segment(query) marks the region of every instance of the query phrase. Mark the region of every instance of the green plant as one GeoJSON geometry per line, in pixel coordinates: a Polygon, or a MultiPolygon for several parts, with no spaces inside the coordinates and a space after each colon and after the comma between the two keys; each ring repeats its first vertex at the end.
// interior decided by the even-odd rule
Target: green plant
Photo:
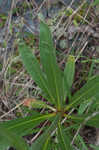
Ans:
{"type": "Polygon", "coordinates": [[[71,93],[71,89],[74,78],[75,70],[75,60],[74,56],[69,55],[65,68],[63,72],[59,67],[56,58],[55,49],[53,46],[53,42],[51,33],[47,25],[42,21],[40,21],[40,41],[39,45],[40,53],[40,64],[36,57],[32,52],[29,47],[25,44],[23,42],[19,44],[19,51],[24,65],[26,69],[36,83],[42,90],[42,96],[49,102],[47,103],[40,100],[31,99],[27,99],[27,101],[23,104],[36,108],[45,108],[45,110],[42,114],[35,110],[32,116],[29,116],[2,123],[0,125],[0,133],[2,130],[2,134],[0,134],[0,138],[2,138],[2,144],[0,140],[1,150],[5,150],[2,145],[5,145],[5,141],[6,139],[5,135],[6,131],[12,136],[7,136],[7,146],[14,146],[18,150],[23,150],[20,146],[22,142],[24,146],[24,150],[50,150],[54,149],[59,150],[74,150],[73,143],[77,144],[76,140],[71,141],[75,130],[79,129],[79,126],[86,124],[92,126],[99,127],[99,112],[91,112],[84,114],[85,110],[83,106],[87,103],[94,101],[92,100],[98,101],[99,97],[99,75],[90,78],[86,84],[79,90],[73,95],[71,93]],[[30,147],[25,144],[21,138],[21,137],[35,132],[35,128],[43,121],[43,126],[46,122],[44,121],[47,120],[47,124],[40,129],[40,135],[30,147]],[[73,113],[73,110],[76,110],[80,113],[73,113]],[[66,102],[66,98],[68,98],[68,105],[66,102]],[[82,102],[82,105],[79,109],[79,106],[82,102]],[[18,142],[16,139],[17,136],[18,142]]]}

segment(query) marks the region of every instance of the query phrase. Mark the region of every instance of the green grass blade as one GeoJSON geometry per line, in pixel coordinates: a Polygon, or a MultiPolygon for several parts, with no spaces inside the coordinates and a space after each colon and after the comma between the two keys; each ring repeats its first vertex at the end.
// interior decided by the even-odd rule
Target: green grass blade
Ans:
{"type": "Polygon", "coordinates": [[[67,97],[68,95],[70,99],[71,97],[71,88],[73,83],[75,71],[75,60],[74,56],[70,55],[68,58],[64,71],[64,84],[66,85],[64,85],[67,92],[67,97]]]}
{"type": "Polygon", "coordinates": [[[68,134],[65,132],[64,132],[63,128],[59,122],[58,127],[58,140],[60,149],[65,150],[73,150],[70,144],[70,140],[68,134]]]}
{"type": "Polygon", "coordinates": [[[51,33],[48,27],[45,23],[41,21],[40,24],[40,44],[39,46],[40,50],[40,54],[41,62],[43,66],[44,71],[46,75],[49,87],[50,90],[54,98],[54,99],[56,102],[58,109],[60,109],[60,107],[61,107],[64,95],[63,92],[63,80],[61,71],[58,66],[56,59],[55,48],[53,46],[53,42],[51,33]]]}
{"type": "Polygon", "coordinates": [[[17,149],[15,150],[28,150],[28,146],[27,145],[22,138],[17,135],[14,133],[5,128],[0,126],[0,140],[1,138],[0,143],[0,148],[1,146],[0,150],[4,150],[5,144],[7,149],[8,146],[13,146],[13,147],[17,149]]]}
{"type": "Polygon", "coordinates": [[[82,147],[83,150],[88,150],[87,146],[84,141],[82,137],[78,134],[77,139],[78,137],[78,139],[81,144],[80,149],[82,147]]]}
{"type": "Polygon", "coordinates": [[[50,101],[54,103],[54,99],[50,92],[48,88],[48,85],[45,79],[45,77],[42,71],[41,70],[40,66],[36,58],[32,53],[29,47],[24,43],[23,43],[19,45],[19,52],[20,52],[23,63],[26,69],[31,76],[32,78],[38,85],[42,90],[43,92],[47,94],[50,98],[50,101]]]}
{"type": "Polygon", "coordinates": [[[89,101],[91,100],[87,100],[87,101],[82,102],[79,107],[78,112],[79,115],[83,114],[86,109],[87,109],[91,102],[89,101]]]}
{"type": "Polygon", "coordinates": [[[93,3],[93,5],[96,5],[94,6],[99,5],[99,0],[95,0],[93,3]]]}
{"type": "MultiPolygon", "coordinates": [[[[85,115],[87,114],[83,114],[81,115],[72,115],[71,114],[70,119],[77,123],[83,123],[86,119],[88,117],[92,115],[93,114],[89,114],[85,115]]],[[[86,125],[92,126],[93,127],[97,127],[98,129],[99,125],[99,113],[97,113],[97,115],[90,118],[86,123],[86,125]]]]}
{"type": "Polygon", "coordinates": [[[98,92],[96,96],[95,97],[95,98],[92,103],[88,109],[89,109],[89,112],[92,112],[99,111],[99,93],[98,92]]]}
{"type": "Polygon", "coordinates": [[[96,98],[94,97],[98,95],[96,94],[99,93],[99,75],[98,75],[94,77],[89,80],[78,92],[76,92],[72,98],[71,102],[66,108],[66,110],[70,109],[72,107],[77,107],[80,103],[88,100],[89,98],[90,100],[90,101],[96,98]]]}
{"type": "Polygon", "coordinates": [[[64,77],[67,82],[67,83],[69,87],[69,89],[70,89],[73,83],[75,71],[75,60],[74,56],[70,55],[68,58],[65,68],[64,73],[64,77]]]}
{"type": "Polygon", "coordinates": [[[31,150],[37,150],[35,149],[40,150],[48,150],[46,148],[51,134],[53,131],[57,126],[58,121],[59,121],[60,116],[58,113],[50,126],[45,132],[45,133],[42,134],[32,145],[31,150]]]}
{"type": "Polygon", "coordinates": [[[99,150],[99,145],[95,146],[97,145],[94,145],[90,144],[90,147],[94,149],[92,150],[99,150]]]}
{"type": "Polygon", "coordinates": [[[33,132],[33,128],[40,124],[41,122],[46,120],[47,119],[51,118],[55,116],[55,114],[42,115],[40,114],[33,114],[33,116],[29,116],[22,118],[17,119],[5,122],[0,124],[0,127],[4,127],[10,131],[12,131],[19,135],[20,136],[24,136],[32,132],[33,132]]]}

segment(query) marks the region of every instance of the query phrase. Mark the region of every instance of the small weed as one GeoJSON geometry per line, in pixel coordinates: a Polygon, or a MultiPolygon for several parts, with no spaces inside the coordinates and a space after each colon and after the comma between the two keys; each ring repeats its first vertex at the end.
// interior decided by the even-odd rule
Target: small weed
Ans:
{"type": "Polygon", "coordinates": [[[41,90],[41,94],[44,99],[42,102],[40,99],[30,98],[26,98],[22,105],[33,108],[33,115],[5,122],[0,124],[0,138],[2,139],[0,142],[1,150],[4,150],[3,145],[5,147],[12,146],[19,150],[50,150],[55,149],[60,150],[58,149],[65,150],[74,150],[74,145],[77,146],[86,147],[81,137],[78,135],[81,127],[85,124],[91,126],[95,127],[99,127],[99,111],[94,111],[93,107],[90,112],[87,109],[90,103],[97,102],[99,98],[99,75],[93,76],[89,76],[89,78],[85,85],[72,95],[71,90],[74,79],[75,71],[75,58],[73,55],[69,55],[65,67],[64,71],[61,70],[58,65],[56,59],[56,52],[54,46],[53,48],[53,43],[52,36],[47,24],[40,20],[40,40],[39,44],[40,54],[40,64],[36,57],[31,50],[23,41],[19,43],[19,52],[24,65],[27,71],[38,86],[41,90]],[[35,133],[35,129],[36,127],[40,128],[36,136],[33,137],[32,144],[30,148],[21,137],[29,134],[30,133],[35,133]],[[40,108],[44,109],[43,113],[40,113],[40,108]],[[88,106],[84,107],[85,103],[88,106]],[[76,141],[79,140],[80,144],[76,141]],[[83,113],[87,111],[89,113],[83,113]],[[73,136],[75,132],[75,136],[73,136]],[[6,144],[5,142],[6,139],[6,144]]]}

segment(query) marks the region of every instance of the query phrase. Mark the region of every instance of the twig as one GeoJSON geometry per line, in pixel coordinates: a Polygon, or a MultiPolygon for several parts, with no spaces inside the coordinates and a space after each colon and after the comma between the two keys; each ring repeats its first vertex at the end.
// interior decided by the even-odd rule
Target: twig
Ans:
{"type": "Polygon", "coordinates": [[[84,120],[82,124],[81,123],[76,133],[73,138],[72,142],[71,143],[73,146],[74,141],[78,134],[82,126],[86,124],[87,121],[99,114],[99,112],[94,112],[94,113],[90,115],[92,116],[89,116],[84,120]]]}
{"type": "Polygon", "coordinates": [[[83,51],[87,45],[88,43],[88,42],[87,40],[85,44],[77,56],[75,60],[75,62],[76,62],[83,51]]]}
{"type": "MultiPolygon", "coordinates": [[[[67,116],[61,121],[61,125],[62,124],[66,121],[68,117],[67,116]]],[[[57,130],[57,128],[52,132],[51,136],[53,136],[57,130]]],[[[69,115],[74,111],[74,107],[68,114],[69,115]]]]}
{"type": "Polygon", "coordinates": [[[38,137],[41,133],[44,127],[48,122],[48,119],[43,125],[37,134],[31,139],[30,143],[33,143],[38,137]]]}

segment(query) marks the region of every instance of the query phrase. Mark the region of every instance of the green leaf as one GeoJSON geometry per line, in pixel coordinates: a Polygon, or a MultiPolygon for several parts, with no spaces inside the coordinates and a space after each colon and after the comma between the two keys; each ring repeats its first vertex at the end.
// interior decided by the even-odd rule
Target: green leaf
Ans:
{"type": "Polygon", "coordinates": [[[56,59],[55,48],[53,46],[53,42],[51,33],[47,25],[48,24],[46,24],[42,21],[40,21],[40,45],[39,43],[40,53],[41,62],[43,66],[43,67],[47,80],[49,87],[49,89],[54,98],[54,102],[55,100],[58,108],[59,109],[60,109],[62,104],[64,95],[63,90],[64,92],[63,87],[63,82],[62,73],[58,66],[56,59]]]}
{"type": "Polygon", "coordinates": [[[69,55],[65,68],[64,73],[64,77],[67,82],[67,83],[69,87],[69,89],[70,89],[73,83],[75,71],[75,60],[74,56],[70,55],[69,55]]]}
{"type": "Polygon", "coordinates": [[[99,75],[98,75],[94,77],[89,80],[80,90],[75,93],[71,100],[71,102],[66,108],[66,110],[70,109],[72,107],[76,107],[82,102],[86,101],[90,99],[91,102],[94,98],[95,100],[95,95],[96,97],[98,92],[99,94],[99,75]]]}
{"type": "Polygon", "coordinates": [[[47,146],[49,142],[50,136],[53,131],[57,126],[58,121],[59,121],[60,116],[61,115],[57,114],[51,125],[49,127],[45,132],[45,133],[42,134],[32,145],[31,150],[37,150],[35,149],[40,150],[47,150],[47,146]]]}
{"type": "Polygon", "coordinates": [[[94,145],[90,144],[90,147],[94,149],[92,150],[99,150],[99,145],[95,146],[97,145],[94,145]]]}
{"type": "Polygon", "coordinates": [[[99,125],[99,114],[98,112],[96,116],[91,117],[93,115],[91,114],[87,114],[77,115],[73,115],[69,116],[71,120],[75,122],[81,124],[79,123],[83,123],[86,119],[86,118],[90,116],[91,118],[84,124],[94,127],[97,127],[98,129],[99,125]]]}
{"type": "Polygon", "coordinates": [[[59,122],[58,127],[58,140],[60,149],[65,150],[73,150],[71,145],[70,144],[70,140],[69,136],[67,132],[64,132],[63,128],[59,122]]]}
{"type": "Polygon", "coordinates": [[[70,96],[69,98],[71,98],[71,92],[72,91],[70,91],[73,83],[75,71],[75,60],[74,56],[70,55],[68,58],[65,68],[64,73],[64,80],[65,88],[67,92],[67,96],[70,96]]]}
{"type": "Polygon", "coordinates": [[[49,98],[50,96],[49,100],[54,103],[54,99],[51,94],[48,88],[48,84],[42,71],[41,70],[40,66],[34,54],[32,54],[32,52],[28,46],[24,43],[21,43],[19,46],[19,51],[24,65],[27,71],[31,76],[34,81],[36,82],[43,92],[47,94],[48,96],[49,98]]]}
{"type": "Polygon", "coordinates": [[[79,115],[85,113],[83,112],[87,109],[91,102],[89,100],[82,102],[80,105],[79,110],[78,108],[78,113],[79,115]]]}
{"type": "Polygon", "coordinates": [[[80,149],[82,147],[83,150],[88,150],[87,146],[84,141],[82,137],[78,134],[77,137],[79,141],[81,144],[80,149]]]}
{"type": "Polygon", "coordinates": [[[99,0],[95,0],[93,4],[94,5],[99,5],[99,0]]]}
{"type": "Polygon", "coordinates": [[[22,118],[17,119],[5,122],[0,124],[0,127],[4,127],[10,131],[12,131],[18,135],[20,136],[24,136],[32,132],[33,132],[33,128],[40,124],[41,122],[47,119],[51,118],[55,116],[55,114],[42,115],[40,114],[34,114],[33,116],[29,116],[22,118]]]}
{"type": "Polygon", "coordinates": [[[93,101],[88,109],[90,113],[91,112],[99,111],[99,93],[97,93],[94,100],[93,101]]]}
{"type": "Polygon", "coordinates": [[[9,146],[14,146],[12,147],[16,148],[16,150],[28,150],[28,146],[27,145],[22,138],[17,135],[14,133],[5,128],[0,126],[0,140],[1,138],[0,143],[0,150],[4,150],[5,146],[7,148],[9,146]]]}

